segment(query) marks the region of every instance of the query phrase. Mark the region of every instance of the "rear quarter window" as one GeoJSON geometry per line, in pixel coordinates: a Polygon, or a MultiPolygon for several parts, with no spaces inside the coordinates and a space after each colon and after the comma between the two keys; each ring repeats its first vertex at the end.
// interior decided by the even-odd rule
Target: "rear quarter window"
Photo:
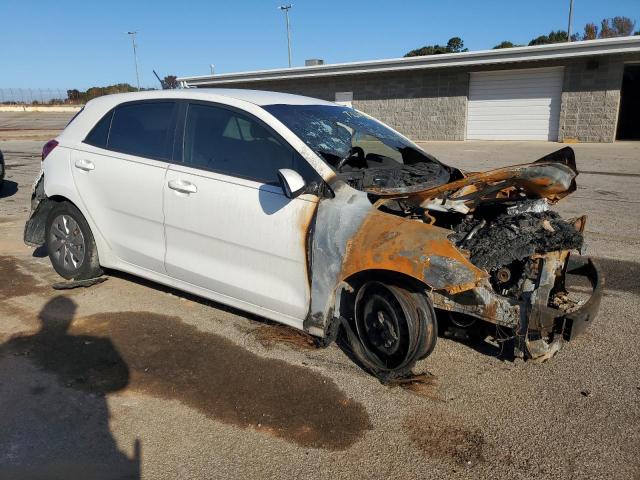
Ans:
{"type": "Polygon", "coordinates": [[[111,122],[113,115],[113,110],[112,110],[104,116],[93,128],[87,136],[83,142],[101,148],[106,148],[111,122]]]}

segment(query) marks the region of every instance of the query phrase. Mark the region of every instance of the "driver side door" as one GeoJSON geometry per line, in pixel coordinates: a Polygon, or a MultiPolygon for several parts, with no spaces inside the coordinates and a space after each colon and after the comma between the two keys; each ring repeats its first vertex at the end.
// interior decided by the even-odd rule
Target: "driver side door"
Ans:
{"type": "Polygon", "coordinates": [[[183,162],[169,166],[163,192],[165,213],[166,269],[170,276],[214,293],[219,301],[251,311],[266,309],[285,317],[284,322],[299,325],[308,312],[310,292],[307,258],[307,233],[319,199],[315,195],[304,194],[294,199],[287,199],[278,183],[277,172],[279,168],[310,169],[299,164],[303,159],[267,125],[245,112],[215,104],[193,102],[186,106],[183,145],[183,162]]]}

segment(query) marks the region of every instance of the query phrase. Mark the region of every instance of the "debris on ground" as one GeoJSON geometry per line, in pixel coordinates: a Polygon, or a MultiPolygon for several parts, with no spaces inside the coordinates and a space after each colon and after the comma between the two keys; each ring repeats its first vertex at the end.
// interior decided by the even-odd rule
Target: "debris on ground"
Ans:
{"type": "Polygon", "coordinates": [[[302,349],[315,349],[316,347],[313,337],[303,332],[288,326],[274,323],[265,323],[253,330],[252,333],[256,339],[263,347],[270,348],[279,344],[285,344],[291,347],[302,349]]]}
{"type": "Polygon", "coordinates": [[[108,277],[103,276],[90,279],[59,282],[52,285],[52,288],[56,290],[65,290],[79,288],[85,288],[102,283],[107,280],[108,277]]]}
{"type": "Polygon", "coordinates": [[[435,375],[428,373],[423,373],[421,374],[416,374],[403,378],[397,379],[390,385],[396,385],[405,390],[409,391],[426,398],[437,401],[443,401],[441,397],[438,395],[437,386],[437,378],[435,375]]]}

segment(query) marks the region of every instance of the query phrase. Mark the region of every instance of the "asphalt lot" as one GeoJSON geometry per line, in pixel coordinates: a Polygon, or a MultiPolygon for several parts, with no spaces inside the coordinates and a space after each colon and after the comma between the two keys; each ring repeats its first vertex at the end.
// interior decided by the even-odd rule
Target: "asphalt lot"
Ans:
{"type": "MultiPolygon", "coordinates": [[[[113,478],[117,475],[148,478],[460,478],[640,478],[640,393],[638,312],[640,308],[640,143],[575,146],[580,171],[578,191],[557,205],[563,216],[589,215],[586,232],[590,255],[597,258],[607,277],[607,287],[599,316],[589,330],[545,364],[501,360],[491,348],[440,338],[434,353],[416,368],[433,375],[433,382],[418,392],[384,386],[358,369],[338,346],[315,350],[304,338],[258,318],[113,271],[102,285],[60,292],[50,287],[59,280],[43,251],[23,246],[22,231],[28,212],[30,186],[38,171],[42,140],[0,140],[7,164],[7,182],[0,196],[0,479],[40,474],[47,478],[113,478]]],[[[531,142],[432,142],[424,147],[443,161],[472,171],[531,161],[563,145],[531,142]]],[[[56,123],[45,120],[48,130],[56,123]]]]}

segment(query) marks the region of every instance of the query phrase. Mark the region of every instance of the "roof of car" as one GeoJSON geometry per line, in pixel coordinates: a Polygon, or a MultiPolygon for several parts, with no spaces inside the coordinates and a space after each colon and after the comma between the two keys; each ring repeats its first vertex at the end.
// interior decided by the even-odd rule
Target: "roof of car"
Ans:
{"type": "Polygon", "coordinates": [[[111,95],[99,97],[110,103],[116,104],[129,101],[158,99],[173,98],[211,100],[221,99],[219,97],[225,97],[248,102],[261,106],[277,104],[298,105],[335,105],[334,103],[319,99],[303,96],[277,92],[257,90],[241,89],[211,88],[163,90],[143,91],[111,95]]]}

